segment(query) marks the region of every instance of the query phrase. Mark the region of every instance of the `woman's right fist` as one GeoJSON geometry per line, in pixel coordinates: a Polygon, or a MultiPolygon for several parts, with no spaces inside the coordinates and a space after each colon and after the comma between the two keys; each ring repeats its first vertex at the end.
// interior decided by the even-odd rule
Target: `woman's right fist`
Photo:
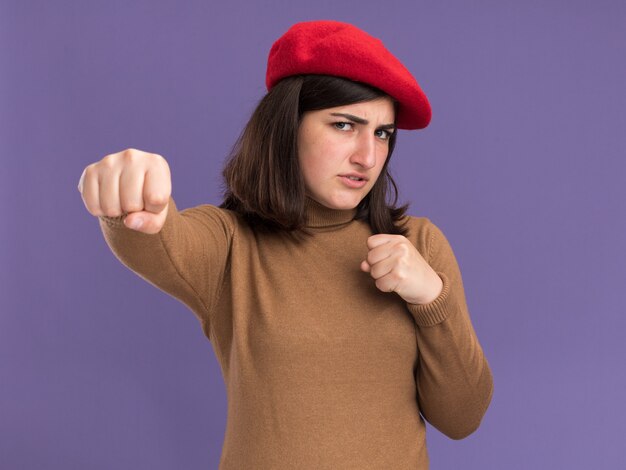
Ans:
{"type": "Polygon", "coordinates": [[[107,155],[99,161],[89,165],[83,170],[78,185],[78,190],[89,213],[95,216],[115,217],[128,214],[124,220],[126,226],[142,232],[151,234],[158,233],[165,224],[171,192],[171,176],[168,162],[160,155],[130,148],[117,153],[107,155]],[[141,222],[139,226],[134,224],[141,222]]]}

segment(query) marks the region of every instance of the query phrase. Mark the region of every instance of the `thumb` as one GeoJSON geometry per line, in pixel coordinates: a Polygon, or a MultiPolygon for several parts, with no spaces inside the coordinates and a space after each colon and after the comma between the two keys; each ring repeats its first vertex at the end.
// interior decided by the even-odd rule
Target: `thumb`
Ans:
{"type": "Polygon", "coordinates": [[[370,272],[371,268],[369,264],[366,260],[363,260],[361,263],[360,267],[362,271],[366,272],[370,272]]]}
{"type": "Polygon", "coordinates": [[[124,219],[124,224],[129,228],[133,230],[148,234],[157,234],[162,228],[166,220],[168,209],[167,205],[164,210],[157,214],[147,211],[139,211],[131,213],[124,219]]]}

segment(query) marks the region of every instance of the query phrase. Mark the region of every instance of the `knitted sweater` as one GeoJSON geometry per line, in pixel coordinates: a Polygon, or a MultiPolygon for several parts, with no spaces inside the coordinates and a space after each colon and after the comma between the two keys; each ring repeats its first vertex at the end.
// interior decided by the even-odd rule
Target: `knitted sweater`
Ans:
{"type": "Polygon", "coordinates": [[[373,233],[366,222],[353,219],[357,210],[333,210],[307,198],[307,224],[314,236],[299,242],[281,232],[273,234],[254,231],[237,213],[206,204],[178,211],[172,197],[163,230],[156,234],[144,234],[125,227],[121,217],[99,217],[101,230],[110,249],[122,263],[151,284],[182,302],[195,314],[219,361],[227,391],[227,421],[219,469],[223,470],[428,469],[424,419],[453,440],[464,438],[477,428],[491,400],[493,385],[491,372],[471,323],[459,268],[449,242],[439,228],[426,217],[407,216],[409,231],[408,238],[444,282],[439,297],[427,304],[408,304],[398,294],[379,291],[370,275],[359,269],[368,252],[366,240],[373,233]]]}

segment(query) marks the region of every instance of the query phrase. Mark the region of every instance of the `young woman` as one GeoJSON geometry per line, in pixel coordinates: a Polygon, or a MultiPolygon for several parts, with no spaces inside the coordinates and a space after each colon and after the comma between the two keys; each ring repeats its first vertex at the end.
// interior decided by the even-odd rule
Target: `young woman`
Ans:
{"type": "Polygon", "coordinates": [[[219,469],[428,469],[424,419],[450,438],[462,439],[477,429],[491,400],[493,385],[491,372],[470,320],[460,270],[447,238],[429,218],[405,215],[407,207],[396,207],[397,189],[387,170],[398,129],[421,129],[430,121],[430,105],[416,81],[380,41],[352,25],[333,21],[314,21],[295,24],[273,44],[268,61],[266,96],[261,100],[237,142],[224,169],[224,202],[219,206],[205,204],[179,211],[172,197],[169,167],[162,156],[132,149],[109,155],[85,168],[78,187],[88,211],[98,217],[106,242],[122,263],[149,282],[186,304],[195,313],[218,358],[227,388],[228,418],[219,469]]]}

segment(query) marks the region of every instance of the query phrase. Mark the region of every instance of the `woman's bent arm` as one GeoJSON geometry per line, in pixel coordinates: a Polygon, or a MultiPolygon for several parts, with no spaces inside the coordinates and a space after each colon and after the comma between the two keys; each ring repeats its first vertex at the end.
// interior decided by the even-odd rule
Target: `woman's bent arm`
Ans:
{"type": "Polygon", "coordinates": [[[416,331],[419,354],[419,361],[416,373],[417,397],[422,414],[433,426],[452,439],[462,439],[476,430],[485,414],[493,393],[493,380],[490,368],[475,333],[469,315],[460,271],[456,258],[446,237],[436,225],[429,221],[427,239],[429,240],[427,261],[443,281],[442,291],[436,299],[427,304],[407,304],[416,322],[416,331]]]}

